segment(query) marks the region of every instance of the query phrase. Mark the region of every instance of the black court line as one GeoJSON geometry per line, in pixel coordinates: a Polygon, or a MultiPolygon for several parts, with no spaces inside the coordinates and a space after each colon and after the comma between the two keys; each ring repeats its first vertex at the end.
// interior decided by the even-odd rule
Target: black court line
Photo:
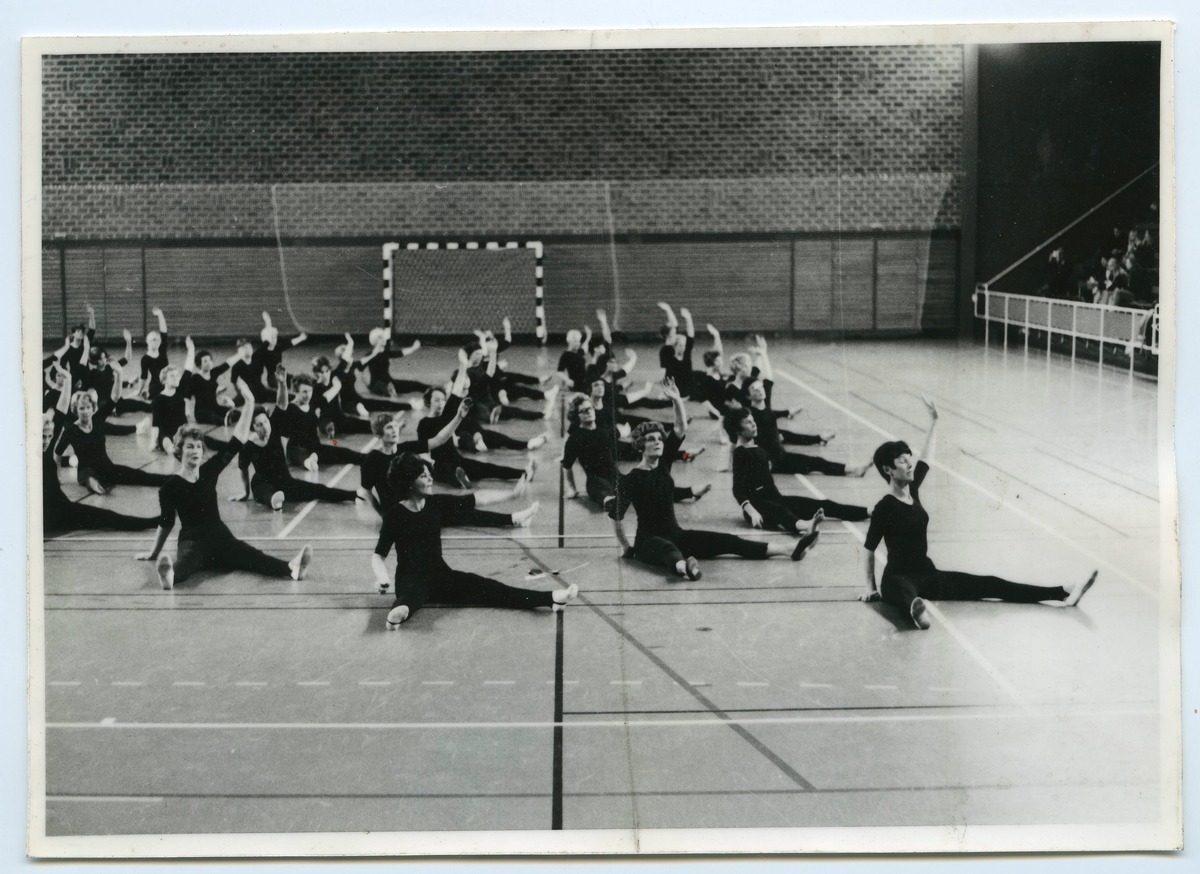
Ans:
{"type": "MultiPolygon", "coordinates": [[[[558,548],[565,548],[565,470],[562,465],[558,463],[559,473],[558,519],[558,548]]],[[[565,438],[565,393],[561,393],[559,398],[560,430],[560,439],[565,438]]]]}
{"type": "Polygon", "coordinates": [[[560,610],[556,615],[556,628],[554,714],[552,769],[551,830],[559,830],[563,828],[563,724],[564,687],[563,678],[564,656],[564,624],[565,610],[560,610]]]}
{"type": "Polygon", "coordinates": [[[1051,499],[1063,506],[1090,519],[1095,522],[1127,538],[1130,536],[1127,532],[1108,523],[1053,494],[1014,474],[984,459],[979,455],[960,448],[961,453],[992,469],[1014,481],[1021,483],[1051,499]]]}
{"type": "Polygon", "coordinates": [[[1040,447],[1033,447],[1036,451],[1097,478],[1103,481],[1117,486],[1159,504],[1159,498],[1152,496],[1088,469],[1065,459],[1056,454],[1048,452],[1040,447]]]}
{"type": "MultiPolygon", "coordinates": [[[[815,791],[815,787],[785,761],[741,725],[732,722],[730,716],[704,695],[631,634],[619,623],[581,594],[579,600],[601,618],[622,637],[653,663],[677,684],[688,692],[709,711],[728,724],[730,728],[773,764],[805,792],[815,791]]],[[[545,568],[544,563],[528,548],[522,544],[522,548],[531,559],[545,568]]]]}

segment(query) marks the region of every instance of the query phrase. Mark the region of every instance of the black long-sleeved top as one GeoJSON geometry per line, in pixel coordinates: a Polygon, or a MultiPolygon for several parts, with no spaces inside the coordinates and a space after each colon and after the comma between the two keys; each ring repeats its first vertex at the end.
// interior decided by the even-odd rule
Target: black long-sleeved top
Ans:
{"type": "Polygon", "coordinates": [[[773,478],[770,455],[761,446],[735,446],[732,453],[733,494],[739,505],[754,497],[777,499],[780,495],[773,478]]]}
{"type": "Polygon", "coordinates": [[[914,472],[914,479],[909,488],[913,503],[907,504],[888,493],[875,505],[864,545],[868,551],[874,552],[881,541],[887,545],[888,560],[885,572],[927,572],[937,569],[927,554],[928,549],[927,532],[929,517],[920,502],[919,489],[929,471],[929,464],[919,461],[914,472]]]}
{"type": "MultiPolygon", "coordinates": [[[[186,389],[182,394],[194,398],[196,408],[212,410],[220,409],[217,399],[217,389],[220,376],[230,369],[230,365],[224,362],[211,369],[207,378],[197,372],[191,372],[186,383],[186,389]]],[[[181,383],[181,389],[185,388],[181,383]]]]}
{"type": "Polygon", "coordinates": [[[177,515],[181,524],[180,539],[195,539],[202,536],[224,535],[233,536],[220,517],[216,486],[219,475],[241,449],[241,442],[233,437],[226,449],[214,455],[200,466],[198,480],[192,483],[177,474],[171,476],[159,489],[160,512],[159,526],[168,532],[173,528],[177,515]]]}
{"type": "Polygon", "coordinates": [[[291,481],[292,477],[282,444],[281,435],[287,426],[285,411],[276,409],[270,416],[271,424],[271,433],[265,445],[261,445],[250,439],[241,446],[239,453],[239,468],[246,472],[252,464],[257,475],[274,484],[282,486],[291,481]]]}
{"type": "Polygon", "coordinates": [[[655,468],[650,470],[637,467],[617,479],[616,500],[608,504],[610,518],[622,519],[630,505],[637,511],[638,520],[635,545],[651,537],[664,537],[669,539],[682,530],[675,517],[674,504],[677,499],[691,494],[690,489],[677,489],[671,474],[671,467],[683,440],[676,432],[666,434],[663,454],[655,468]]]}
{"type": "MultiPolygon", "coordinates": [[[[462,399],[453,394],[447,401],[441,415],[436,417],[428,416],[422,419],[417,426],[417,434],[419,438],[427,443],[449,424],[456,414],[462,399]]],[[[453,437],[443,444],[430,450],[430,455],[437,463],[456,465],[461,457],[455,445],[453,437]]]]}
{"type": "Polygon", "coordinates": [[[439,494],[426,496],[424,505],[419,512],[414,512],[401,503],[395,503],[385,511],[375,554],[386,558],[394,545],[397,551],[396,581],[406,575],[439,575],[451,571],[442,556],[441,529],[450,526],[483,526],[496,527],[511,522],[511,517],[475,509],[475,495],[469,494],[458,496],[439,494]]]}

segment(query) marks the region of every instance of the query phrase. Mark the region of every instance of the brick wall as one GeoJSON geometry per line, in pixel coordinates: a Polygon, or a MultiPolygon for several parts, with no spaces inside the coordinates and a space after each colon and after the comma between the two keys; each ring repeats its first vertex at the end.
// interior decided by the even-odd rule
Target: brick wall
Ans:
{"type": "Polygon", "coordinates": [[[365,330],[380,318],[378,243],[391,239],[542,239],[546,242],[547,312],[552,333],[564,330],[612,295],[610,234],[616,235],[625,329],[639,332],[658,324],[652,297],[692,303],[730,330],[910,330],[941,327],[954,305],[953,231],[960,226],[963,90],[961,49],[952,45],[596,52],[57,56],[43,60],[43,235],[47,245],[67,247],[65,306],[57,250],[44,257],[43,332],[53,338],[92,301],[109,336],[126,325],[140,334],[146,306],[162,301],[180,331],[227,335],[254,330],[261,305],[285,317],[274,234],[288,243],[289,287],[301,322],[320,330],[365,330]]]}

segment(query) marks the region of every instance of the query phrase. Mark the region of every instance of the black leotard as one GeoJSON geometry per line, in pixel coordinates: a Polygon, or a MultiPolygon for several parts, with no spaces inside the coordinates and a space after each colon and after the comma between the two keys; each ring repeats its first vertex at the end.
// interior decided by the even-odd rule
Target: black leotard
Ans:
{"type": "Polygon", "coordinates": [[[656,468],[649,470],[637,467],[620,476],[617,482],[616,501],[609,503],[609,512],[612,518],[621,519],[630,505],[636,509],[638,518],[635,546],[647,538],[656,537],[672,538],[682,530],[675,517],[674,504],[677,490],[671,475],[671,466],[683,440],[676,432],[666,434],[663,454],[656,468]]]}
{"type": "Polygon", "coordinates": [[[240,450],[242,445],[238,439],[234,438],[229,441],[227,448],[215,454],[200,466],[197,482],[191,482],[174,473],[158,490],[161,510],[159,525],[169,532],[174,526],[177,515],[181,524],[180,539],[199,539],[206,536],[219,535],[233,537],[220,516],[216,485],[220,474],[240,450]]]}
{"type": "Polygon", "coordinates": [[[887,545],[888,559],[885,573],[933,572],[936,568],[928,556],[927,528],[930,519],[920,502],[919,489],[930,469],[927,463],[920,461],[916,466],[909,492],[913,501],[911,505],[904,503],[891,494],[886,494],[875,506],[864,546],[872,553],[882,541],[887,545]]]}

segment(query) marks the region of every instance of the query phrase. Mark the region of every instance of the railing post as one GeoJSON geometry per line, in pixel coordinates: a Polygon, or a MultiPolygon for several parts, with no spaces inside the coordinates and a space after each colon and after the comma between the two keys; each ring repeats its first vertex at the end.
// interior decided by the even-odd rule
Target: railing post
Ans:
{"type": "Polygon", "coordinates": [[[1107,307],[1102,305],[1100,312],[1099,349],[1099,365],[1102,371],[1103,363],[1103,355],[1105,331],[1105,318],[1107,307]]]}
{"type": "Polygon", "coordinates": [[[1002,295],[1004,315],[1004,322],[1003,320],[1004,329],[1003,348],[1006,353],[1007,351],[1007,343],[1009,322],[1008,305],[1009,299],[1007,294],[1002,295]]]}
{"type": "Polygon", "coordinates": [[[1029,344],[1030,331],[1031,331],[1029,314],[1030,310],[1030,298],[1026,296],[1025,301],[1024,324],[1024,347],[1025,353],[1027,356],[1029,344]]]}
{"type": "Polygon", "coordinates": [[[1072,344],[1072,354],[1071,352],[1072,364],[1074,365],[1076,357],[1076,351],[1078,332],[1077,324],[1078,302],[1072,302],[1072,326],[1071,330],[1072,344]]]}

